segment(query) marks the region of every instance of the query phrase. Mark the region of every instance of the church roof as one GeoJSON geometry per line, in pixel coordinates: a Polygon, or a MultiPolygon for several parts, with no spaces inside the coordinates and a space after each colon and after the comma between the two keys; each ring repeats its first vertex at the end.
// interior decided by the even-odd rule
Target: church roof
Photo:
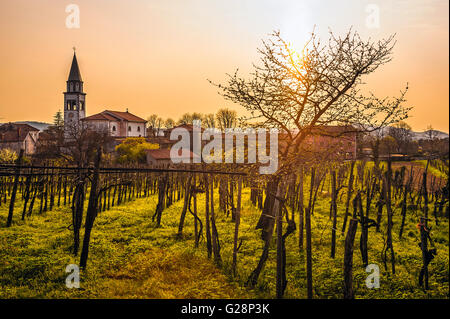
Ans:
{"type": "Polygon", "coordinates": [[[83,120],[100,120],[105,121],[103,120],[112,121],[117,121],[117,118],[114,117],[107,114],[104,114],[103,112],[101,113],[96,114],[80,119],[83,120]]]}
{"type": "Polygon", "coordinates": [[[82,81],[81,75],[78,64],[75,52],[74,54],[70,71],[68,80],[71,81],[82,81]]]}
{"type": "Polygon", "coordinates": [[[103,112],[86,117],[81,120],[97,120],[116,121],[121,120],[131,122],[135,122],[144,123],[147,121],[139,117],[128,112],[121,112],[117,111],[105,110],[103,112]]]}
{"type": "Polygon", "coordinates": [[[133,122],[147,122],[146,120],[128,112],[129,111],[124,112],[108,110],[106,110],[101,113],[106,113],[106,114],[114,116],[126,121],[133,122]]]}

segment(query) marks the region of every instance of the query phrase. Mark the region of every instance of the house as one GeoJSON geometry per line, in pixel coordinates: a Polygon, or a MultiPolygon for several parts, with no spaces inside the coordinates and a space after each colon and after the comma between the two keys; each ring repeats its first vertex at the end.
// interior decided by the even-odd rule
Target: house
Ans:
{"type": "MultiPolygon", "coordinates": [[[[176,163],[172,162],[170,154],[170,149],[153,149],[149,150],[146,150],[147,165],[148,164],[152,166],[169,166],[176,163]]],[[[192,152],[189,152],[189,157],[185,158],[190,160],[188,161],[192,163],[193,154],[192,152]]]]}
{"type": "Polygon", "coordinates": [[[24,155],[30,155],[35,152],[36,144],[39,134],[39,130],[27,124],[11,123],[6,123],[1,125],[0,126],[0,149],[3,149],[7,148],[19,153],[20,149],[24,149],[24,155]]]}
{"type": "Polygon", "coordinates": [[[358,134],[357,129],[349,125],[338,126],[326,125],[321,126],[317,126],[312,129],[311,134],[307,136],[304,142],[313,152],[318,153],[326,152],[333,157],[338,157],[342,159],[356,159],[357,153],[357,136],[358,134]]]}
{"type": "MultiPolygon", "coordinates": [[[[312,128],[301,143],[299,149],[299,154],[304,157],[308,157],[333,159],[356,159],[357,153],[358,130],[351,125],[343,126],[320,125],[312,128]]],[[[283,133],[278,135],[279,143],[279,147],[280,152],[283,152],[290,142],[286,134],[283,133]]]]}
{"type": "Polygon", "coordinates": [[[88,127],[96,131],[107,131],[111,136],[120,138],[125,137],[146,137],[146,120],[143,119],[127,111],[123,112],[108,110],[86,117],[82,118],[81,122],[88,127]]]}
{"type": "Polygon", "coordinates": [[[169,149],[178,141],[170,140],[170,139],[163,136],[158,136],[154,137],[148,137],[147,136],[146,141],[152,144],[158,144],[160,149],[169,149]]]}

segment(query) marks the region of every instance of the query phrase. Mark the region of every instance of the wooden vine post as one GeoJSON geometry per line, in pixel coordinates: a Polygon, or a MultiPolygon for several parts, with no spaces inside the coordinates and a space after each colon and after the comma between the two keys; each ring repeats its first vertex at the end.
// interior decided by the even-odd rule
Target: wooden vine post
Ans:
{"type": "Polygon", "coordinates": [[[6,226],[9,227],[11,226],[12,222],[14,207],[15,200],[19,181],[20,175],[20,167],[22,163],[23,155],[24,151],[25,150],[21,149],[18,156],[15,169],[15,174],[13,187],[10,200],[9,212],[8,215],[7,222],[6,226]]]}
{"type": "Polygon", "coordinates": [[[350,220],[350,221],[347,233],[345,240],[344,263],[344,299],[354,299],[353,284],[353,270],[352,272],[353,264],[353,253],[354,241],[357,229],[358,220],[354,218],[350,220]]]}
{"type": "Polygon", "coordinates": [[[242,184],[242,180],[239,176],[238,184],[237,205],[235,215],[235,223],[234,238],[233,253],[232,270],[233,276],[236,276],[237,258],[237,254],[239,249],[238,244],[238,239],[240,222],[241,208],[241,200],[242,184]]]}

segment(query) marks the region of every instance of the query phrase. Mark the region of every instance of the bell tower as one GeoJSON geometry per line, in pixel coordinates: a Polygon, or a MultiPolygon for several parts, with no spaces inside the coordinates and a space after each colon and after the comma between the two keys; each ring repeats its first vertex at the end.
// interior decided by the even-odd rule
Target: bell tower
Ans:
{"type": "Polygon", "coordinates": [[[64,123],[65,131],[71,128],[75,127],[79,127],[81,119],[85,117],[85,99],[86,93],[83,92],[83,83],[76,56],[75,48],[74,48],[74,53],[70,71],[68,79],[66,82],[67,83],[66,92],[64,92],[64,123]]]}

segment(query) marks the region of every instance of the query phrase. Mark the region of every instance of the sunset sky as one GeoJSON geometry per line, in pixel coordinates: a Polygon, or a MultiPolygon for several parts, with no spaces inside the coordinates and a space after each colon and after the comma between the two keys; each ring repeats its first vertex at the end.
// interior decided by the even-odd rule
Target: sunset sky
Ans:
{"type": "Polygon", "coordinates": [[[224,100],[206,79],[222,83],[226,73],[232,73],[238,67],[243,75],[251,70],[251,63],[258,60],[257,49],[267,34],[276,29],[295,47],[301,47],[314,27],[325,38],[330,27],[334,32],[342,34],[351,26],[365,38],[380,39],[396,32],[397,44],[394,51],[394,60],[367,79],[368,85],[377,96],[395,96],[409,81],[408,105],[415,106],[408,123],[417,131],[424,131],[429,123],[437,130],[449,132],[449,31],[448,0],[407,0],[403,1],[325,0],[306,1],[268,0],[159,0],[0,0],[0,122],[29,120],[51,122],[55,112],[63,108],[63,94],[75,45],[86,94],[86,108],[89,115],[108,109],[123,111],[128,108],[130,112],[145,118],[153,113],[177,120],[182,113],[193,112],[213,113],[220,107],[230,107],[242,114],[242,108],[224,100]],[[80,7],[80,29],[66,28],[66,6],[73,3],[80,7]],[[367,28],[367,4],[377,4],[380,9],[380,28],[367,28]]]}

